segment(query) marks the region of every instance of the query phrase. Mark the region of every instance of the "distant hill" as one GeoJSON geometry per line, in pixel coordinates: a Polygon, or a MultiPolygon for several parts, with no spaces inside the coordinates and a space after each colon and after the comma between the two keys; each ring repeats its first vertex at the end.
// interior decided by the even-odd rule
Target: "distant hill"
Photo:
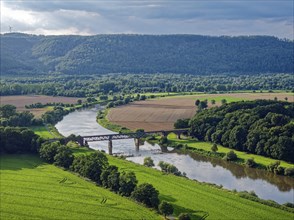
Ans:
{"type": "Polygon", "coordinates": [[[59,72],[69,74],[131,73],[184,73],[199,74],[222,73],[237,73],[241,74],[260,73],[293,73],[294,42],[280,39],[268,36],[213,37],[209,36],[189,35],[108,35],[82,36],[40,36],[15,33],[1,35],[1,74],[37,74],[53,72],[59,72]]]}

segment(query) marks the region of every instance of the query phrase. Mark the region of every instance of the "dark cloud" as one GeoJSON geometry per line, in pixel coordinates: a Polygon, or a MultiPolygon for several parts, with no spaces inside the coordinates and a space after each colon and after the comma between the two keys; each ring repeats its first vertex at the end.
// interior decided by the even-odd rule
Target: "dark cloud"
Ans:
{"type": "MultiPolygon", "coordinates": [[[[78,34],[79,31],[90,34],[103,33],[143,33],[158,34],[181,33],[222,35],[243,34],[264,34],[275,35],[281,37],[293,38],[293,0],[240,0],[222,1],[218,0],[188,1],[178,1],[174,0],[164,1],[139,1],[125,0],[117,1],[113,0],[105,1],[54,1],[31,1],[27,0],[17,1],[3,0],[5,7],[14,10],[26,11],[36,17],[39,22],[29,24],[25,20],[22,27],[18,29],[34,32],[41,29],[51,30],[68,29],[75,29],[78,34]]],[[[10,17],[8,22],[15,23],[16,27],[21,27],[21,22],[10,17]]],[[[8,20],[4,15],[2,20],[8,20]]]]}

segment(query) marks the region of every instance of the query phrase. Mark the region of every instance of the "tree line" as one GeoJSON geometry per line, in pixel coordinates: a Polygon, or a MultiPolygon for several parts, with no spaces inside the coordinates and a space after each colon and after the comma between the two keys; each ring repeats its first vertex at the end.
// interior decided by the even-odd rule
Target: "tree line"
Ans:
{"type": "Polygon", "coordinates": [[[130,94],[145,93],[168,92],[202,92],[213,93],[228,92],[242,90],[249,90],[259,92],[267,92],[273,90],[284,90],[293,91],[294,80],[291,74],[274,74],[252,75],[224,74],[218,75],[214,74],[208,76],[204,75],[182,74],[106,74],[102,75],[73,76],[67,75],[51,75],[53,76],[39,75],[38,78],[29,76],[25,77],[17,77],[1,76],[0,95],[14,95],[35,94],[57,96],[80,97],[100,97],[101,100],[105,100],[105,95],[116,95],[118,99],[113,101],[120,101],[119,96],[124,96],[130,94]]]}
{"type": "MultiPolygon", "coordinates": [[[[104,152],[96,151],[89,154],[77,155],[76,157],[70,147],[62,145],[58,142],[46,142],[41,145],[39,151],[40,157],[49,163],[53,163],[58,166],[68,169],[82,176],[90,179],[99,186],[109,189],[113,192],[125,197],[128,197],[149,207],[158,210],[165,215],[173,213],[173,206],[165,201],[160,202],[159,197],[159,191],[154,188],[152,184],[148,183],[142,183],[138,185],[138,181],[134,172],[128,172],[124,171],[120,172],[117,166],[110,165],[104,152]]],[[[107,198],[103,198],[101,202],[103,204],[107,202],[107,198]]]]}
{"type": "Polygon", "coordinates": [[[190,123],[191,135],[200,140],[209,141],[234,149],[286,161],[294,163],[294,144],[292,136],[294,132],[294,126],[293,122],[294,114],[294,104],[292,103],[266,100],[257,100],[255,101],[246,101],[227,104],[220,107],[205,110],[198,113],[191,119],[190,123]]]}

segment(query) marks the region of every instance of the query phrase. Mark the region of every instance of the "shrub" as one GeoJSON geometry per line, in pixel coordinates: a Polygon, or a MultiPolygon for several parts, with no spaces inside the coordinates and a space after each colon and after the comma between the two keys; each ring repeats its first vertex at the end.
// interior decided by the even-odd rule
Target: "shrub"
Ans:
{"type": "Polygon", "coordinates": [[[41,158],[50,163],[52,163],[54,162],[54,158],[57,153],[57,150],[59,146],[60,148],[60,144],[59,142],[55,142],[49,143],[51,142],[47,142],[42,144],[40,150],[39,149],[40,158],[41,158]]]}
{"type": "Polygon", "coordinates": [[[168,142],[168,140],[166,136],[164,136],[160,138],[159,143],[159,144],[163,145],[161,144],[167,144],[168,142]]]}
{"type": "Polygon", "coordinates": [[[254,160],[254,158],[250,158],[248,159],[247,159],[245,163],[247,165],[245,166],[252,167],[256,167],[257,164],[256,163],[254,160]]]}
{"type": "Polygon", "coordinates": [[[69,168],[71,165],[73,161],[73,153],[72,151],[69,147],[65,146],[61,146],[57,149],[57,153],[54,157],[54,164],[58,166],[64,167],[65,168],[69,168]]]}
{"type": "Polygon", "coordinates": [[[280,175],[284,174],[284,170],[285,168],[281,166],[278,166],[275,170],[274,168],[274,173],[280,175]]]}
{"type": "Polygon", "coordinates": [[[137,180],[134,172],[122,172],[119,179],[119,186],[120,184],[119,193],[123,196],[130,196],[131,194],[134,190],[138,182],[137,180]]]}
{"type": "Polygon", "coordinates": [[[89,155],[81,155],[77,157],[75,157],[73,162],[71,168],[73,171],[78,173],[83,176],[88,178],[94,181],[98,184],[101,185],[101,181],[100,176],[103,170],[107,168],[108,166],[108,160],[106,156],[101,152],[97,151],[89,155]]]}
{"type": "Polygon", "coordinates": [[[147,183],[143,183],[136,187],[134,191],[132,192],[131,197],[137,201],[142,203],[149,207],[152,207],[157,208],[159,204],[159,197],[158,199],[159,192],[151,184],[147,183]]]}
{"type": "Polygon", "coordinates": [[[267,166],[267,170],[271,172],[275,172],[273,171],[276,170],[280,164],[280,161],[276,161],[272,163],[271,163],[267,166]]]}
{"type": "Polygon", "coordinates": [[[237,159],[237,156],[234,151],[233,152],[232,150],[228,152],[224,158],[225,160],[229,161],[233,161],[237,159]]]}
{"type": "Polygon", "coordinates": [[[294,208],[294,203],[290,203],[289,202],[282,204],[287,207],[294,208]]]}
{"type": "Polygon", "coordinates": [[[294,176],[294,167],[289,167],[285,169],[284,174],[284,175],[289,176],[294,176]]]}
{"type": "Polygon", "coordinates": [[[144,160],[144,164],[142,165],[149,167],[153,167],[154,166],[154,162],[151,157],[145,157],[144,160]]]}
{"type": "Polygon", "coordinates": [[[159,206],[159,210],[163,215],[164,213],[165,219],[167,215],[171,215],[172,214],[174,210],[173,206],[169,203],[165,201],[162,201],[159,206]]]}
{"type": "Polygon", "coordinates": [[[162,172],[169,173],[179,176],[181,176],[181,173],[176,166],[172,165],[173,164],[166,163],[162,161],[161,160],[158,164],[159,167],[161,168],[162,172]]]}
{"type": "Polygon", "coordinates": [[[217,144],[214,143],[211,148],[212,153],[213,152],[217,152],[218,150],[217,144]]]}

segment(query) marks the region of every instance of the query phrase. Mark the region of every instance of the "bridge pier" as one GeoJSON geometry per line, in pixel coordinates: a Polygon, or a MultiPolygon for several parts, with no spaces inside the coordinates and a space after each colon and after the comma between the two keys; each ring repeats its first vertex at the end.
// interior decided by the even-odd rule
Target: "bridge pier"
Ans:
{"type": "Polygon", "coordinates": [[[139,151],[140,141],[140,139],[138,138],[134,138],[136,151],[139,151]]]}
{"type": "Polygon", "coordinates": [[[113,140],[109,139],[108,144],[108,151],[109,155],[112,155],[113,154],[112,151],[113,146],[112,141],[113,140]]]}
{"type": "Polygon", "coordinates": [[[180,139],[181,139],[181,133],[177,133],[177,138],[180,139]]]}

